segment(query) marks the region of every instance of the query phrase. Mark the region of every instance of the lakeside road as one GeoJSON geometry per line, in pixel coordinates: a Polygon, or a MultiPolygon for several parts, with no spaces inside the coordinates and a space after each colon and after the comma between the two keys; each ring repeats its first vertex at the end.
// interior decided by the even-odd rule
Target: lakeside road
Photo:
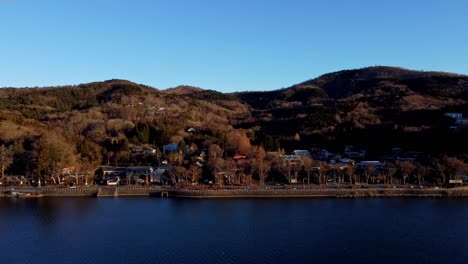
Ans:
{"type": "Polygon", "coordinates": [[[370,197],[468,197],[468,187],[444,188],[388,188],[306,188],[264,188],[256,187],[212,189],[190,189],[174,188],[152,187],[120,187],[92,186],[90,187],[67,188],[49,187],[36,188],[34,187],[0,187],[1,197],[65,197],[87,196],[90,197],[115,197],[138,196],[147,196],[175,198],[197,198],[195,199],[214,198],[313,198],[326,197],[347,198],[370,197]],[[15,195],[11,195],[12,191],[15,195]]]}

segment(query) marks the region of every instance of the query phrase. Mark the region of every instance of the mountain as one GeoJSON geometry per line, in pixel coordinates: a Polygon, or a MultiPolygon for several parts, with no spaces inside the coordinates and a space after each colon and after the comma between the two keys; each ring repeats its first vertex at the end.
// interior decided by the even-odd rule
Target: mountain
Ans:
{"type": "Polygon", "coordinates": [[[456,134],[448,134],[448,126],[454,122],[443,115],[447,112],[461,112],[466,116],[468,112],[468,76],[450,73],[415,71],[394,67],[379,66],[331,73],[282,89],[264,92],[245,92],[233,94],[252,108],[252,118],[238,121],[236,127],[246,129],[255,129],[258,133],[280,138],[291,138],[295,135],[300,135],[302,143],[288,142],[290,146],[299,148],[305,144],[325,144],[336,147],[351,143],[381,149],[405,145],[414,149],[433,150],[442,151],[467,146],[460,137],[466,136],[466,129],[456,134]]]}
{"type": "Polygon", "coordinates": [[[183,86],[162,90],[124,80],[112,80],[70,86],[33,88],[0,88],[0,143],[9,145],[18,144],[32,157],[24,156],[18,167],[25,166],[24,162],[37,158],[40,140],[56,134],[63,138],[60,142],[64,145],[70,144],[79,156],[97,160],[101,163],[112,158],[125,163],[136,163],[129,159],[128,145],[146,144],[161,145],[173,142],[206,148],[208,144],[216,143],[226,148],[227,153],[234,153],[241,141],[243,146],[248,142],[263,146],[270,152],[282,147],[287,150],[309,148],[313,145],[319,145],[338,150],[348,143],[369,149],[369,153],[380,153],[395,146],[402,146],[421,151],[464,153],[467,147],[465,127],[455,133],[447,128],[453,125],[453,120],[445,116],[445,112],[458,112],[468,115],[468,76],[437,72],[421,72],[392,67],[369,67],[361,69],[333,72],[283,89],[261,92],[247,92],[227,94],[191,86],[183,86]],[[188,133],[187,128],[195,127],[196,133],[188,133]],[[94,157],[89,153],[99,153],[100,157],[94,157]],[[116,151],[115,139],[120,142],[116,151]]]}
{"type": "Polygon", "coordinates": [[[307,105],[351,97],[354,96],[375,96],[379,94],[392,96],[402,92],[407,95],[413,95],[428,96],[431,101],[433,97],[441,99],[449,98],[466,100],[468,95],[468,76],[456,74],[440,72],[436,72],[414,71],[395,67],[378,66],[352,70],[346,70],[325,74],[317,78],[306,81],[292,86],[288,88],[272,91],[264,92],[253,92],[235,93],[239,98],[255,108],[261,109],[272,108],[283,105],[307,105]]]}
{"type": "Polygon", "coordinates": [[[159,130],[163,137],[157,136],[152,141],[161,144],[174,140],[178,142],[183,139],[185,129],[191,125],[213,131],[217,130],[224,131],[229,130],[229,118],[239,115],[246,115],[249,111],[247,106],[243,104],[235,97],[214,91],[208,91],[198,88],[181,87],[165,91],[161,91],[151,87],[124,80],[109,80],[71,86],[34,88],[6,88],[0,89],[0,141],[9,143],[14,139],[28,140],[52,130],[59,130],[69,136],[72,141],[79,141],[80,137],[89,138],[100,144],[110,136],[119,136],[131,137],[135,134],[139,124],[152,124],[153,130],[159,130]],[[18,128],[16,132],[12,131],[12,127],[18,128]]]}

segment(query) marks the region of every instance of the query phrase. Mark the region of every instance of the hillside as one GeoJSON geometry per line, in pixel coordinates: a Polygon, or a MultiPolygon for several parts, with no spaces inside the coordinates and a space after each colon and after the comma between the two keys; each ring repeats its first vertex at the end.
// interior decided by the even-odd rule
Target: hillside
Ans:
{"type": "Polygon", "coordinates": [[[247,106],[239,102],[237,98],[217,92],[198,89],[196,95],[191,92],[185,93],[177,93],[173,90],[165,91],[123,80],[111,80],[71,86],[34,88],[8,88],[0,89],[0,143],[14,148],[17,152],[12,172],[18,174],[25,174],[25,169],[34,170],[29,172],[48,170],[50,166],[46,163],[41,166],[36,162],[47,147],[55,146],[60,156],[71,157],[63,166],[77,162],[94,166],[111,162],[118,164],[145,164],[144,157],[132,157],[130,147],[134,145],[147,145],[160,146],[173,142],[180,144],[194,144],[199,145],[206,140],[217,142],[221,140],[223,135],[233,130],[229,118],[248,115],[249,111],[247,106]],[[194,127],[200,132],[194,136],[186,131],[189,127],[194,127]]]}
{"type": "MultiPolygon", "coordinates": [[[[444,118],[444,112],[459,112],[468,115],[468,76],[439,72],[427,72],[407,70],[401,68],[380,66],[353,70],[347,70],[331,73],[279,90],[264,92],[252,92],[234,93],[238,98],[252,107],[252,118],[248,120],[240,120],[237,127],[254,128],[260,132],[277,137],[292,138],[296,133],[301,135],[301,140],[314,144],[326,142],[342,142],[337,145],[352,142],[364,145],[375,145],[381,137],[374,136],[378,133],[387,138],[385,144],[394,145],[413,144],[415,148],[421,148],[424,144],[421,139],[439,140],[447,130],[447,123],[453,122],[444,118]],[[427,137],[417,137],[423,134],[432,134],[427,137]],[[406,140],[406,136],[412,136],[406,140]]],[[[290,145],[298,145],[293,140],[290,145]]],[[[458,136],[451,135],[451,139],[458,136]]]]}
{"type": "Polygon", "coordinates": [[[280,105],[286,105],[287,103],[304,105],[329,99],[340,99],[358,95],[372,96],[384,93],[395,94],[402,92],[409,94],[413,93],[440,98],[458,98],[466,100],[468,97],[468,76],[450,73],[436,72],[415,71],[394,67],[377,66],[353,70],[346,70],[325,74],[319,77],[279,90],[264,92],[250,92],[236,93],[235,95],[255,108],[260,109],[271,108],[280,105]]]}
{"type": "Polygon", "coordinates": [[[171,89],[161,90],[123,80],[113,80],[70,86],[34,88],[0,88],[0,142],[15,149],[15,165],[10,169],[12,174],[45,173],[50,169],[49,163],[39,164],[43,152],[54,145],[61,155],[70,158],[61,165],[78,164],[94,167],[101,164],[145,164],[155,161],[131,153],[130,147],[143,145],[158,147],[170,143],[176,143],[181,146],[189,146],[195,150],[206,149],[213,144],[221,145],[224,156],[232,155],[238,151],[245,152],[252,151],[251,145],[263,145],[267,151],[303,149],[319,146],[338,151],[350,144],[366,149],[374,156],[384,153],[393,147],[404,147],[411,150],[432,153],[465,153],[468,146],[466,142],[467,130],[462,127],[455,131],[447,129],[453,125],[453,120],[443,115],[447,112],[458,112],[468,115],[468,76],[434,72],[420,72],[391,67],[371,67],[355,70],[347,70],[323,75],[317,78],[283,89],[264,92],[250,92],[227,94],[190,86],[181,86],[171,89]]]}

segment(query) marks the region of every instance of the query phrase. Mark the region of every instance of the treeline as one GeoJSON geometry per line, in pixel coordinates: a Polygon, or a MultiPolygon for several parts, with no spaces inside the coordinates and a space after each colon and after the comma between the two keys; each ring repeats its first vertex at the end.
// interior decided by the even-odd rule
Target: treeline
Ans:
{"type": "Polygon", "coordinates": [[[252,146],[248,159],[232,157],[223,158],[223,150],[217,144],[209,145],[206,167],[200,167],[184,159],[174,162],[175,167],[169,172],[172,182],[180,186],[212,182],[216,185],[257,185],[262,186],[266,183],[275,184],[287,184],[291,183],[324,185],[331,184],[381,184],[391,185],[407,184],[420,185],[425,184],[448,185],[450,180],[457,179],[459,174],[467,170],[466,161],[457,158],[444,155],[416,162],[404,161],[386,162],[383,167],[369,166],[359,167],[354,164],[340,165],[332,164],[303,156],[298,160],[288,160],[278,154],[269,154],[261,147],[252,146]]]}

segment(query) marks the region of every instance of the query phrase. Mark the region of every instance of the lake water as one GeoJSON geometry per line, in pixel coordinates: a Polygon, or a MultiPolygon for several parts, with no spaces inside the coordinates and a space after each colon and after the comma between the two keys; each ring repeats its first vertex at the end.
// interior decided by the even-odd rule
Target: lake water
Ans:
{"type": "Polygon", "coordinates": [[[111,263],[307,263],[468,263],[468,199],[332,199],[196,200],[145,198],[110,198],[106,199],[84,198],[44,198],[40,199],[0,199],[0,263],[58,263],[62,264],[111,263]]]}

